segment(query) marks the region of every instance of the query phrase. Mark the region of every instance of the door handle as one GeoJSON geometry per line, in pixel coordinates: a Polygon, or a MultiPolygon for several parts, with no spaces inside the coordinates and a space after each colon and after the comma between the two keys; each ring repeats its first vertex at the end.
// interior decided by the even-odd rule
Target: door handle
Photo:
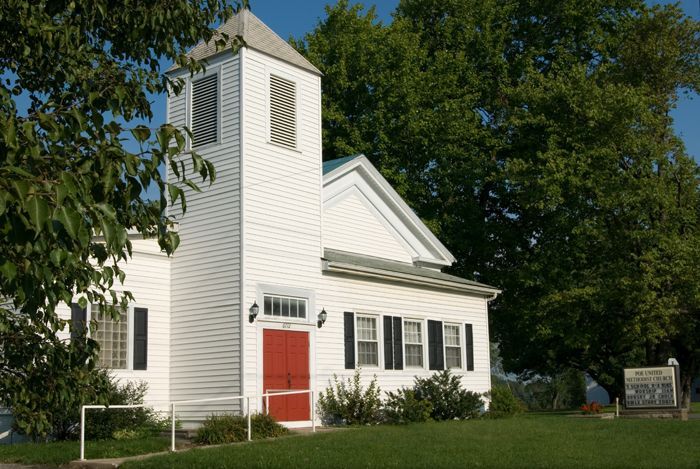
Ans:
{"type": "Polygon", "coordinates": [[[291,390],[291,374],[292,373],[288,372],[288,386],[291,390]]]}

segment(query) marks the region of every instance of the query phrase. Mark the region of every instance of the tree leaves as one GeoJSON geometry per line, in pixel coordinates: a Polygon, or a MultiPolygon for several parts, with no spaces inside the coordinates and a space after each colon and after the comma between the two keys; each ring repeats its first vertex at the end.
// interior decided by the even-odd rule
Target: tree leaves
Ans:
{"type": "Polygon", "coordinates": [[[36,228],[37,234],[42,230],[49,216],[49,207],[45,200],[38,197],[32,196],[27,199],[26,204],[27,211],[34,227],[36,228]]]}
{"type": "Polygon", "coordinates": [[[132,135],[135,137],[138,142],[142,143],[147,141],[151,137],[151,133],[150,129],[142,125],[140,125],[131,130],[132,135]]]}
{"type": "MultiPolygon", "coordinates": [[[[119,266],[133,254],[127,228],[156,239],[170,256],[180,243],[164,204],[142,200],[145,190],[162,200],[173,194],[186,207],[185,193],[165,186],[196,186],[189,176],[215,179],[212,165],[200,158],[196,173],[184,164],[191,158],[185,147],[185,131],[167,124],[153,130],[142,123],[151,119],[152,94],[165,93],[173,81],[162,72],[160,62],[179,59],[188,48],[211,36],[211,25],[223,23],[234,11],[237,2],[186,0],[174,0],[155,5],[138,3],[109,16],[105,0],[74,0],[68,6],[55,2],[30,3],[10,0],[0,3],[2,78],[0,89],[0,298],[13,301],[16,311],[0,310],[0,401],[11,407],[19,427],[35,438],[61,431],[58,416],[79,401],[99,402],[99,393],[90,387],[98,344],[89,339],[64,341],[57,335],[67,324],[56,314],[59,302],[70,303],[79,295],[81,305],[95,304],[104,309],[133,299],[128,291],[116,293],[110,289],[115,279],[123,283],[127,275],[119,266]],[[159,171],[163,165],[180,169],[165,180],[159,171]]],[[[202,69],[197,61],[185,63],[192,73],[202,69]]]]}
{"type": "Polygon", "coordinates": [[[672,5],[646,7],[642,2],[540,2],[448,0],[401,0],[390,25],[377,23],[374,13],[344,0],[327,9],[328,18],[296,45],[322,72],[324,160],[360,152],[366,154],[458,259],[452,272],[499,286],[505,291],[491,306],[493,329],[509,370],[555,373],[562,367],[573,365],[612,387],[624,364],[656,363],[665,352],[686,356],[683,374],[700,374],[697,342],[677,335],[676,330],[693,330],[700,312],[696,298],[688,264],[700,265],[698,183],[698,168],[674,134],[669,113],[681,90],[697,90],[700,83],[700,26],[672,5]]]}
{"type": "Polygon", "coordinates": [[[75,239],[78,239],[79,234],[81,227],[81,216],[73,209],[65,205],[57,208],[54,214],[55,219],[59,221],[70,236],[75,239]]]}

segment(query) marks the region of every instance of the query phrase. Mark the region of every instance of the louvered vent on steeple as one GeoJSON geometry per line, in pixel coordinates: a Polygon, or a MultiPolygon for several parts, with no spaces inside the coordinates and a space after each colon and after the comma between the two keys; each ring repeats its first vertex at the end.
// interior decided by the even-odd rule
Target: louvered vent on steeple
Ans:
{"type": "Polygon", "coordinates": [[[296,84],[289,80],[284,79],[274,75],[270,75],[270,142],[292,148],[296,148],[297,131],[296,124],[296,84]]]}
{"type": "Polygon", "coordinates": [[[192,101],[191,128],[193,136],[193,147],[200,147],[208,144],[217,142],[218,138],[219,116],[218,89],[218,74],[212,74],[196,81],[192,82],[192,101]]]}

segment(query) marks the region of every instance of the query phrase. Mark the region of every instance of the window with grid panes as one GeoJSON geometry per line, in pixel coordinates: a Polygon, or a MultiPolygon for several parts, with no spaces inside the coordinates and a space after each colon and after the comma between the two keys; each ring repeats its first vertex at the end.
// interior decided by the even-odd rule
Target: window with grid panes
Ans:
{"type": "Polygon", "coordinates": [[[404,347],[405,351],[404,362],[406,367],[423,368],[423,345],[422,322],[418,321],[406,320],[404,322],[404,347]]]}
{"type": "Polygon", "coordinates": [[[95,320],[97,324],[97,328],[92,337],[99,343],[100,347],[98,362],[100,367],[112,369],[127,369],[128,347],[129,342],[128,337],[128,317],[126,311],[121,311],[119,321],[114,320],[109,314],[103,314],[99,312],[99,307],[96,303],[91,306],[91,318],[95,320]]]}
{"type": "Polygon", "coordinates": [[[305,298],[301,298],[273,295],[264,295],[264,301],[263,314],[267,316],[277,317],[305,319],[307,314],[307,301],[305,298]]]}
{"type": "Polygon", "coordinates": [[[462,368],[462,363],[461,341],[460,332],[461,329],[459,325],[445,324],[444,329],[445,364],[447,369],[454,368],[462,368]]]}
{"type": "Polygon", "coordinates": [[[357,364],[360,366],[379,366],[377,322],[377,317],[362,316],[358,315],[356,320],[357,352],[357,364]]]}

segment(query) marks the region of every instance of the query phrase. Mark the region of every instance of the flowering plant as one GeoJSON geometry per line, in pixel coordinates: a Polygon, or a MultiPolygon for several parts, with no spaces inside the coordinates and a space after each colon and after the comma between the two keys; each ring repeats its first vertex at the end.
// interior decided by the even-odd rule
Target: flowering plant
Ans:
{"type": "Polygon", "coordinates": [[[596,402],[597,401],[593,401],[589,404],[585,404],[580,407],[580,411],[581,410],[583,414],[587,415],[600,414],[603,408],[602,405],[596,402]]]}

